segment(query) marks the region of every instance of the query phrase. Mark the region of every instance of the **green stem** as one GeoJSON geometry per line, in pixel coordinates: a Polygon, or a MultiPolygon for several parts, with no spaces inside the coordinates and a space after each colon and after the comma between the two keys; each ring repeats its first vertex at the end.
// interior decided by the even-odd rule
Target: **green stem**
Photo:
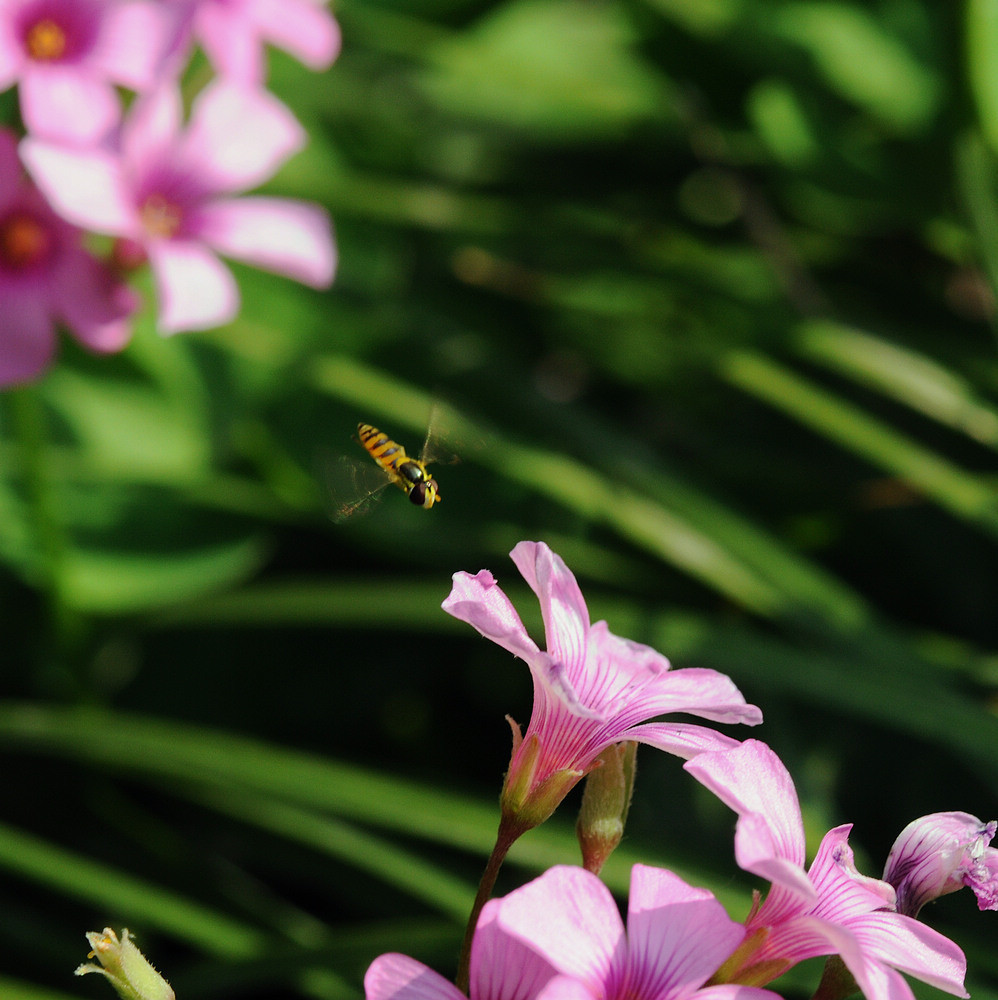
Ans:
{"type": "Polygon", "coordinates": [[[469,990],[471,949],[479,917],[484,906],[491,896],[499,871],[510,848],[523,831],[521,827],[515,827],[503,817],[500,823],[496,843],[485,867],[468,921],[461,950],[455,984],[466,996],[469,990]]]}
{"type": "Polygon", "coordinates": [[[842,1000],[858,991],[858,987],[854,978],[838,955],[832,955],[827,959],[819,985],[812,997],[812,1000],[842,1000]]]}

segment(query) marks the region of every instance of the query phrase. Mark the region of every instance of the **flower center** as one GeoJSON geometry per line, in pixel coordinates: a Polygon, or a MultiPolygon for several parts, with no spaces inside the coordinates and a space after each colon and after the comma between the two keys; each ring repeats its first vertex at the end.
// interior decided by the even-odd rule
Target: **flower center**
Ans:
{"type": "Polygon", "coordinates": [[[37,61],[57,61],[65,55],[67,47],[67,35],[63,28],[50,18],[44,17],[29,27],[26,33],[25,40],[27,51],[30,57],[37,61]]]}
{"type": "Polygon", "coordinates": [[[153,193],[148,196],[143,203],[140,210],[140,215],[143,227],[150,236],[160,238],[173,238],[180,229],[183,219],[183,213],[180,207],[159,193],[153,193]]]}
{"type": "Polygon", "coordinates": [[[25,270],[42,262],[48,254],[52,244],[51,235],[47,228],[35,218],[25,213],[14,213],[0,221],[0,266],[13,271],[25,270]]]}

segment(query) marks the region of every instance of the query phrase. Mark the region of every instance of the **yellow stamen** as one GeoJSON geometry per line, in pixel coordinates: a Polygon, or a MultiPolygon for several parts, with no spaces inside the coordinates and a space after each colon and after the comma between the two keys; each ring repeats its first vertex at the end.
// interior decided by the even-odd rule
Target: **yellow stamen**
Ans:
{"type": "Polygon", "coordinates": [[[143,226],[147,233],[154,237],[170,238],[177,234],[183,218],[182,210],[159,194],[152,194],[143,203],[140,213],[143,226]]]}
{"type": "Polygon", "coordinates": [[[26,47],[31,58],[37,61],[57,61],[64,56],[67,45],[67,40],[65,32],[62,27],[49,18],[43,18],[30,27],[26,34],[26,47]]]}
{"type": "Polygon", "coordinates": [[[41,260],[48,251],[51,241],[49,231],[34,218],[25,214],[13,214],[0,222],[0,264],[14,270],[25,268],[41,260]]]}

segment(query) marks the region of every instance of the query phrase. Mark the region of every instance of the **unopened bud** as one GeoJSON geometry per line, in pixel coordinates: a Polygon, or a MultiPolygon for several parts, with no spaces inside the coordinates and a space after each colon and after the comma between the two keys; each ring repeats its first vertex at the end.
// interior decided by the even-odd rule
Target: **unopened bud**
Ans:
{"type": "Polygon", "coordinates": [[[587,777],[576,828],[583,859],[583,866],[594,874],[599,874],[607,859],[622,839],[634,785],[637,744],[631,740],[606,747],[600,757],[600,766],[590,771],[587,777]]]}

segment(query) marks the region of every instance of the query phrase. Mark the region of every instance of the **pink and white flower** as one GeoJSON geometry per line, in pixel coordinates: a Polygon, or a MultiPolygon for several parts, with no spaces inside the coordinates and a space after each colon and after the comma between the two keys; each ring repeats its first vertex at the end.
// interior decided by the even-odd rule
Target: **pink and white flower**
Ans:
{"type": "Polygon", "coordinates": [[[265,80],[264,45],[268,42],[288,52],[314,71],[328,68],[339,53],[341,41],[339,28],[323,0],[168,0],[183,20],[184,31],[200,44],[219,73],[241,84],[260,84],[265,80]]]}
{"type": "Polygon", "coordinates": [[[542,652],[528,635],[515,609],[488,571],[454,574],[452,591],[442,607],[527,663],[533,679],[534,696],[533,715],[523,738],[514,724],[514,749],[503,792],[504,817],[516,817],[525,830],[544,820],[578,780],[594,767],[602,750],[625,739],[645,743],[686,758],[702,752],[735,746],[738,742],[708,727],[687,723],[646,721],[665,713],[688,713],[719,722],[755,725],[761,721],[760,709],[748,704],[728,677],[708,669],[671,670],[668,660],[650,647],[615,636],[603,621],[591,625],[588,610],[573,573],[545,544],[525,541],[513,548],[512,559],[541,602],[547,650],[542,652]]]}
{"type": "MultiPolygon", "coordinates": [[[[691,887],[670,871],[637,865],[633,868],[626,930],[612,894],[596,876],[580,868],[558,866],[504,898],[490,901],[482,912],[472,950],[470,1000],[691,1000],[778,1000],[769,991],[738,985],[703,986],[746,935],[744,927],[732,921],[708,891],[691,887]]],[[[461,1000],[457,988],[419,962],[401,955],[385,955],[374,961],[365,978],[366,1000],[461,1000]]]]}
{"type": "Polygon", "coordinates": [[[56,348],[56,323],[63,323],[81,344],[96,352],[120,351],[131,335],[129,317],[139,307],[138,297],[83,247],[80,232],[55,215],[35,188],[27,182],[17,157],[16,137],[8,131],[0,130],[0,303],[0,386],[19,384],[35,378],[50,364],[56,348]]]}
{"type": "Polygon", "coordinates": [[[142,249],[153,269],[160,300],[159,325],[166,332],[208,328],[232,320],[239,308],[239,293],[233,276],[216,255],[221,253],[317,287],[326,287],[332,279],[336,259],[327,215],[317,206],[287,199],[234,196],[268,178],[306,141],[302,127],[284,105],[265,91],[246,89],[217,79],[196,98],[187,128],[183,129],[180,96],[174,86],[163,87],[139,102],[124,122],[114,148],[80,149],[29,137],[21,146],[22,160],[57,211],[73,223],[92,231],[115,236],[142,249]]]}
{"type": "Polygon", "coordinates": [[[823,955],[839,955],[868,1000],[914,1000],[911,991],[898,969],[956,996],[964,997],[965,958],[961,950],[947,938],[910,917],[895,912],[895,893],[890,884],[858,874],[847,840],[851,825],[840,826],[825,834],[811,867],[805,871],[805,838],[800,808],[791,777],[768,745],[750,739],[733,750],[699,755],[684,767],[738,814],[735,839],[736,859],[742,868],[773,883],[762,905],[755,905],[746,923],[748,938],[723,971],[725,981],[763,985],[802,960],[823,955]]]}
{"type": "Polygon", "coordinates": [[[961,812],[940,812],[921,817],[908,825],[897,838],[890,852],[883,876],[896,890],[898,911],[915,917],[925,903],[966,886],[974,890],[980,910],[998,910],[998,850],[989,846],[996,833],[997,822],[984,823],[972,815],[961,812]]]}
{"type": "Polygon", "coordinates": [[[31,134],[71,142],[92,142],[107,134],[120,120],[120,103],[115,84],[140,92],[149,89],[158,79],[170,40],[170,21],[166,11],[150,0],[0,0],[0,92],[18,84],[22,119],[31,134]]]}

